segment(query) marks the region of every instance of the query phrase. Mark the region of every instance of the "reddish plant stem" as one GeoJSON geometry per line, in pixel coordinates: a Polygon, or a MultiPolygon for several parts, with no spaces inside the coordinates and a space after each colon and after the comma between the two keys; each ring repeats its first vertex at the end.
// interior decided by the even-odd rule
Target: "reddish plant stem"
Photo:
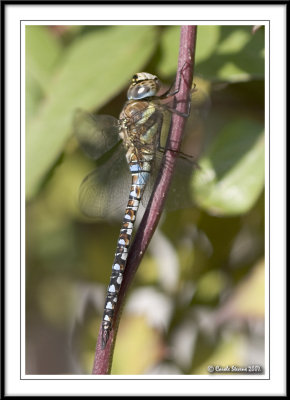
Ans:
{"type": "MultiPolygon", "coordinates": [[[[172,177],[178,149],[179,150],[186,120],[187,119],[173,112],[171,127],[168,137],[166,148],[162,165],[154,189],[140,225],[130,249],[122,283],[118,298],[118,302],[115,309],[115,317],[109,339],[104,350],[101,347],[101,335],[102,329],[100,327],[92,374],[109,374],[110,372],[115,340],[120,319],[121,311],[128,288],[134,277],[159,221],[164,205],[172,177]]],[[[175,97],[176,106],[176,110],[182,113],[187,113],[193,76],[196,35],[197,26],[182,26],[181,31],[177,76],[176,83],[181,76],[179,90],[175,97]]]]}

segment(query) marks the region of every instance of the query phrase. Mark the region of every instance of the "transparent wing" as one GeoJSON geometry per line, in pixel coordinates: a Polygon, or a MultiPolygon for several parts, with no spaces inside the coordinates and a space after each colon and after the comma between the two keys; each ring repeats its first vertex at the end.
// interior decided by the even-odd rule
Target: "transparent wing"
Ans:
{"type": "MultiPolygon", "coordinates": [[[[204,147],[206,135],[206,126],[205,122],[209,112],[210,104],[209,96],[202,89],[197,89],[192,92],[190,114],[187,119],[186,126],[181,145],[179,157],[177,158],[170,187],[166,201],[165,209],[170,210],[174,210],[182,208],[188,208],[193,206],[193,202],[190,188],[192,179],[194,172],[198,166],[198,160],[204,147]]],[[[157,150],[150,179],[147,185],[142,201],[144,208],[147,205],[162,162],[163,152],[157,150]]],[[[161,148],[165,147],[167,137],[170,125],[171,115],[164,118],[165,126],[165,130],[163,127],[160,139],[160,144],[161,148]]]]}
{"type": "MultiPolygon", "coordinates": [[[[191,197],[190,186],[191,179],[197,164],[194,160],[181,157],[177,157],[172,179],[166,201],[165,206],[166,210],[174,210],[184,208],[189,208],[193,206],[193,202],[191,197]]],[[[158,151],[155,158],[153,171],[151,175],[148,183],[145,190],[142,200],[142,204],[145,208],[149,201],[156,180],[162,163],[163,153],[158,151]]]]}
{"type": "Polygon", "coordinates": [[[190,114],[187,119],[180,150],[183,155],[188,156],[187,159],[193,159],[195,163],[196,163],[204,149],[205,144],[208,137],[207,126],[206,122],[207,122],[210,109],[210,98],[208,94],[200,88],[198,86],[191,95],[191,101],[190,114]]]}
{"type": "MultiPolygon", "coordinates": [[[[81,210],[88,216],[108,219],[115,218],[121,218],[125,210],[128,199],[131,182],[131,177],[125,155],[125,150],[120,146],[111,158],[104,162],[104,157],[98,161],[98,167],[84,179],[81,185],[79,198],[81,210]]],[[[202,91],[197,89],[192,95],[191,111],[187,122],[179,157],[178,157],[165,207],[170,210],[191,207],[193,203],[191,198],[190,185],[193,173],[196,168],[198,159],[203,147],[205,135],[205,126],[204,121],[209,109],[209,97],[202,91]]],[[[118,120],[111,116],[101,115],[96,117],[79,110],[76,114],[75,119],[76,133],[82,147],[90,157],[98,158],[113,147],[119,141],[118,132],[118,120]]],[[[157,151],[150,178],[141,201],[145,208],[151,195],[162,161],[163,152],[157,151]]],[[[170,113],[166,113],[160,139],[160,146],[164,146],[168,132],[171,118],[170,113]]]]}
{"type": "Polygon", "coordinates": [[[118,124],[118,120],[112,116],[108,115],[93,115],[80,109],[77,109],[74,116],[73,126],[75,134],[78,140],[80,145],[86,154],[93,159],[97,159],[109,150],[120,141],[118,124]]]}
{"type": "Polygon", "coordinates": [[[131,176],[128,165],[126,161],[124,149],[120,146],[114,154],[106,161],[99,164],[96,169],[85,178],[81,184],[79,194],[79,202],[82,212],[89,217],[96,217],[110,219],[121,218],[125,210],[129,195],[131,180],[131,176]]]}
{"type": "Polygon", "coordinates": [[[192,197],[190,187],[191,189],[191,180],[195,170],[198,164],[192,160],[187,159],[183,158],[177,158],[170,187],[166,201],[165,206],[166,210],[173,210],[192,207],[194,203],[192,197]]]}

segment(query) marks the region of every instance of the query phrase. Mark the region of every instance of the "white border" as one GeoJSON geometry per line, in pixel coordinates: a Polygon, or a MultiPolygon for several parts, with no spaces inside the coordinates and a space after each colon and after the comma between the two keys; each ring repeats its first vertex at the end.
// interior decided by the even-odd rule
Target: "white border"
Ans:
{"type": "MultiPolygon", "coordinates": [[[[70,394],[75,395],[128,394],[163,394],[176,395],[189,394],[193,395],[202,394],[282,394],[285,390],[285,355],[285,338],[284,323],[285,301],[285,226],[283,222],[285,218],[285,120],[285,21],[285,6],[263,6],[236,5],[232,6],[187,6],[183,5],[169,6],[126,6],[82,5],[78,6],[64,5],[6,5],[6,47],[7,51],[6,64],[7,83],[6,90],[6,152],[7,158],[6,169],[7,195],[6,199],[7,215],[6,226],[7,250],[6,277],[6,314],[7,318],[6,333],[6,394],[12,395],[23,394],[70,394]],[[86,24],[79,19],[88,19],[95,15],[98,19],[131,19],[133,24],[140,24],[136,20],[142,16],[142,24],[156,24],[170,24],[170,22],[157,19],[164,16],[165,10],[167,19],[173,18],[172,24],[193,24],[194,18],[199,25],[221,24],[226,25],[244,24],[241,20],[234,22],[235,18],[244,19],[251,17],[252,21],[244,23],[258,25],[261,21],[271,19],[271,76],[275,77],[275,84],[271,84],[271,115],[270,128],[272,133],[270,149],[266,146],[266,155],[270,150],[271,163],[271,209],[275,211],[275,218],[271,215],[271,232],[279,232],[280,235],[271,236],[271,306],[271,379],[267,381],[263,380],[247,380],[247,384],[233,376],[230,381],[228,376],[201,376],[202,380],[196,380],[197,376],[193,377],[182,377],[171,376],[145,377],[127,376],[133,381],[128,381],[119,376],[115,385],[107,385],[106,380],[112,380],[113,376],[104,377],[88,376],[29,376],[29,380],[20,379],[20,337],[19,310],[20,301],[24,312],[24,287],[22,287],[22,300],[18,290],[20,286],[19,266],[20,252],[19,230],[20,212],[19,198],[20,164],[19,119],[20,59],[19,55],[20,43],[20,20],[25,20],[30,24],[48,24],[48,19],[58,19],[58,24],[74,24],[73,19],[80,21],[75,24],[86,24]],[[179,22],[185,16],[192,17],[192,20],[179,22]],[[276,107],[279,99],[283,107],[276,107]],[[211,15],[216,20],[209,20],[211,15]],[[85,384],[81,379],[87,379],[85,384]],[[156,22],[151,21],[156,18],[156,22]]],[[[24,240],[25,213],[23,200],[21,204],[22,222],[22,251],[25,247],[24,240]]],[[[24,174],[24,138],[22,134],[22,191],[25,187],[24,174]]],[[[269,186],[267,181],[266,190],[266,227],[268,224],[269,207],[268,200],[269,186]]],[[[121,24],[123,22],[106,21],[102,24],[121,24]]],[[[266,80],[266,106],[269,86],[266,80]]],[[[266,256],[268,253],[268,238],[266,234],[266,256]]],[[[22,104],[24,104],[24,87],[22,86],[22,104]]],[[[25,120],[21,121],[23,134],[25,120]]],[[[266,156],[266,172],[268,171],[268,161],[266,156]]],[[[266,128],[269,120],[266,112],[266,128]]],[[[21,258],[24,267],[24,251],[21,258]]],[[[22,85],[25,80],[22,74],[22,85]]],[[[24,350],[24,339],[21,338],[24,350]]],[[[124,24],[131,24],[128,20],[124,24]]],[[[96,24],[92,21],[87,24],[96,24]]]]}

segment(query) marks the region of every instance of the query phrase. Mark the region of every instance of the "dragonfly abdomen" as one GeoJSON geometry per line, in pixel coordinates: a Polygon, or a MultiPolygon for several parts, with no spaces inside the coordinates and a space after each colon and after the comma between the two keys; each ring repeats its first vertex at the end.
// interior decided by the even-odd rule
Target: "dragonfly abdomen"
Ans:
{"type": "Polygon", "coordinates": [[[138,160],[137,156],[133,153],[130,158],[129,167],[131,172],[132,178],[129,198],[125,212],[119,236],[115,255],[112,268],[112,272],[106,298],[102,326],[102,348],[104,349],[108,340],[112,325],[114,314],[114,310],[118,300],[118,296],[123,278],[124,271],[126,266],[129,246],[131,242],[131,238],[138,209],[145,187],[150,175],[152,155],[146,154],[144,157],[145,159],[138,160]]]}

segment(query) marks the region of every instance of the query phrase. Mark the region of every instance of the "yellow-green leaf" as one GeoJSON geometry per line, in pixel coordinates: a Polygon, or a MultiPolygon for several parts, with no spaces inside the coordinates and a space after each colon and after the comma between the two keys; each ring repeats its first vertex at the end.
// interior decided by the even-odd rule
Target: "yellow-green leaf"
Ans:
{"type": "Polygon", "coordinates": [[[25,31],[25,40],[26,46],[25,50],[26,56],[26,74],[31,75],[38,82],[42,89],[46,89],[51,76],[51,72],[55,65],[55,64],[61,53],[62,48],[60,43],[52,33],[46,26],[28,25],[25,31]]]}
{"type": "Polygon", "coordinates": [[[227,125],[218,137],[208,152],[200,162],[200,169],[196,171],[192,184],[192,192],[195,200],[198,205],[212,215],[238,215],[246,212],[252,207],[263,190],[265,169],[264,162],[264,141],[263,126],[254,120],[237,120],[227,125]]]}
{"type": "Polygon", "coordinates": [[[82,36],[69,47],[61,65],[58,71],[52,77],[47,95],[38,113],[28,126],[26,138],[26,194],[29,199],[36,193],[45,177],[62,153],[66,141],[71,133],[73,114],[76,108],[95,109],[103,105],[111,98],[121,90],[135,72],[141,69],[150,57],[155,46],[155,29],[151,26],[116,26],[112,27],[104,27],[82,36]]]}

